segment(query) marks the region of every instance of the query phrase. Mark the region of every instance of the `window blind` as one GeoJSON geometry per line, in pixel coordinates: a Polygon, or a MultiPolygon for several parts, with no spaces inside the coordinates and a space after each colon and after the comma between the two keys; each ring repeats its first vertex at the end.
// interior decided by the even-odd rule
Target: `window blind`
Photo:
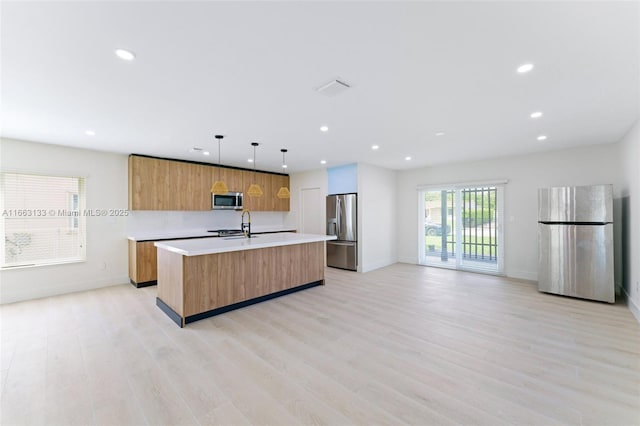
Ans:
{"type": "Polygon", "coordinates": [[[68,177],[10,173],[0,173],[0,202],[2,241],[2,255],[0,267],[6,268],[20,266],[66,263],[86,260],[86,222],[83,212],[85,208],[85,179],[81,177],[68,177]]]}

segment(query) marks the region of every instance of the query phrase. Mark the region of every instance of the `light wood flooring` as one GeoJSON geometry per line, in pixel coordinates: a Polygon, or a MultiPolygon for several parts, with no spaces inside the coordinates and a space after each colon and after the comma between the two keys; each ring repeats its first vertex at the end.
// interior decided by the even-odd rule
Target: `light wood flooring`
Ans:
{"type": "Polygon", "coordinates": [[[180,329],[155,306],[155,287],[137,289],[127,285],[1,306],[1,424],[86,425],[270,424],[277,425],[321,424],[520,425],[640,425],[640,326],[624,304],[611,305],[537,293],[536,285],[489,276],[402,264],[363,274],[326,269],[326,286],[317,287],[197,322],[180,329]]]}

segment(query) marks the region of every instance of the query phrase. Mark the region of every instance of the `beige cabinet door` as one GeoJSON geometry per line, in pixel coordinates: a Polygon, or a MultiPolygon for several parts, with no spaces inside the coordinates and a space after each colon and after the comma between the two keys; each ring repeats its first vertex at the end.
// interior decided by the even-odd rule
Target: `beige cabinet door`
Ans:
{"type": "Polygon", "coordinates": [[[223,180],[226,184],[230,192],[243,192],[243,171],[226,167],[215,167],[213,172],[214,176],[213,179],[214,181],[219,179],[223,180]]]}
{"type": "Polygon", "coordinates": [[[272,175],[271,180],[271,192],[272,196],[271,199],[272,211],[289,211],[290,207],[290,202],[289,198],[284,198],[282,199],[277,197],[278,192],[281,187],[285,187],[289,190],[289,176],[276,175],[272,175]]]}
{"type": "Polygon", "coordinates": [[[243,171],[243,191],[244,195],[243,200],[243,208],[252,211],[272,211],[272,201],[271,174],[259,172],[247,171],[243,171]],[[263,191],[263,195],[259,197],[252,197],[248,194],[250,185],[254,183],[259,185],[263,191]]]}
{"type": "Polygon", "coordinates": [[[289,187],[289,177],[268,173],[199,164],[131,155],[129,159],[129,210],[207,211],[211,209],[211,187],[216,180],[224,180],[230,192],[244,192],[244,208],[253,211],[289,211],[289,199],[277,199],[277,192],[283,186],[289,187]],[[263,192],[262,197],[252,197],[248,195],[249,186],[254,183],[259,184],[263,192]]]}
{"type": "Polygon", "coordinates": [[[137,156],[129,156],[129,210],[169,210],[168,200],[170,191],[169,185],[170,181],[170,170],[171,161],[137,156]]]}

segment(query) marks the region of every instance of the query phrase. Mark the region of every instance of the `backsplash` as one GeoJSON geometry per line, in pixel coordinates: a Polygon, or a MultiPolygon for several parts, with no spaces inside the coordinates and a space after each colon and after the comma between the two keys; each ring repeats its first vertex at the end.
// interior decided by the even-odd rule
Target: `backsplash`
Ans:
{"type": "MultiPolygon", "coordinates": [[[[150,231],[163,230],[223,229],[239,229],[241,221],[241,212],[237,211],[130,211],[127,218],[126,227],[127,234],[150,231]]],[[[273,226],[285,226],[285,218],[288,212],[251,212],[252,225],[256,227],[273,226]]]]}

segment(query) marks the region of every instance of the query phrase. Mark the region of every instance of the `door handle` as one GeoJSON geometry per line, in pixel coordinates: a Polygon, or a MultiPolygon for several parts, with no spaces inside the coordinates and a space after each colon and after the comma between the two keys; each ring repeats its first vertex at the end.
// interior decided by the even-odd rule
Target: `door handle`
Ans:
{"type": "Polygon", "coordinates": [[[338,232],[342,233],[341,226],[341,211],[342,213],[340,198],[338,198],[336,199],[337,205],[337,212],[336,216],[337,220],[337,223],[336,236],[338,232]]]}

